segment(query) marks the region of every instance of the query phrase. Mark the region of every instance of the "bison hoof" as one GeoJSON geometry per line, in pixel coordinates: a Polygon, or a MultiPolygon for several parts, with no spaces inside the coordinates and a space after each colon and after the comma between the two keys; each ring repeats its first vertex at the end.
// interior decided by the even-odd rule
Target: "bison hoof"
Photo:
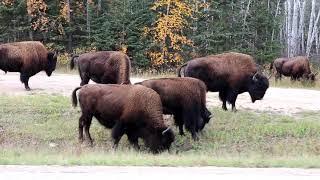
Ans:
{"type": "Polygon", "coordinates": [[[192,135],[193,140],[195,141],[199,141],[199,137],[196,135],[192,135]]]}
{"type": "Polygon", "coordinates": [[[26,91],[30,91],[32,90],[28,87],[26,87],[26,91]]]}
{"type": "Polygon", "coordinates": [[[184,136],[185,136],[185,133],[184,132],[180,132],[179,135],[184,136]]]}

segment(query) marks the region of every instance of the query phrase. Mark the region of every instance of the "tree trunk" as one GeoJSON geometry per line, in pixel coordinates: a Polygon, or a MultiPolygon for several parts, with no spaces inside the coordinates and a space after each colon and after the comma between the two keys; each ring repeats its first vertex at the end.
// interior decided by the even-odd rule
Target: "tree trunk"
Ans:
{"type": "MultiPolygon", "coordinates": [[[[68,15],[69,29],[71,29],[72,25],[72,13],[71,6],[72,0],[66,0],[66,2],[68,6],[68,15]]],[[[73,41],[72,34],[72,30],[69,30],[68,35],[68,51],[71,52],[72,52],[73,47],[72,46],[73,43],[71,42],[73,41]]]]}
{"type": "Polygon", "coordinates": [[[89,42],[91,38],[91,34],[90,30],[91,32],[90,27],[90,4],[89,0],[87,0],[86,3],[86,19],[87,23],[86,21],[87,29],[88,36],[89,42]]]}
{"type": "Polygon", "coordinates": [[[28,32],[29,36],[29,38],[32,42],[33,38],[33,31],[31,25],[32,21],[31,23],[32,20],[30,15],[28,15],[28,20],[30,27],[28,32]]]}
{"type": "Polygon", "coordinates": [[[298,52],[299,54],[303,54],[305,53],[304,38],[304,25],[305,27],[304,18],[306,1],[304,0],[302,0],[301,4],[300,5],[300,16],[299,29],[298,36],[299,34],[298,52]]]}
{"type": "Polygon", "coordinates": [[[309,24],[309,28],[310,28],[308,33],[308,38],[307,45],[306,54],[309,58],[312,46],[313,43],[317,32],[319,19],[320,17],[320,7],[319,9],[316,18],[315,15],[315,4],[314,0],[312,2],[312,12],[311,12],[313,16],[310,17],[310,21],[312,21],[312,26],[310,27],[310,23],[309,24]]]}
{"type": "Polygon", "coordinates": [[[289,57],[292,57],[297,55],[297,51],[298,37],[298,17],[299,13],[298,10],[298,6],[299,0],[294,0],[293,3],[293,7],[292,24],[291,31],[290,48],[290,52],[289,57]]]}
{"type": "MultiPolygon", "coordinates": [[[[277,3],[275,15],[275,18],[278,16],[280,4],[280,0],[278,0],[277,3]]],[[[273,43],[274,39],[275,30],[273,26],[272,33],[271,40],[273,43]]],[[[275,24],[275,19],[274,22],[275,24]]],[[[281,34],[281,31],[280,32],[281,34]]]]}

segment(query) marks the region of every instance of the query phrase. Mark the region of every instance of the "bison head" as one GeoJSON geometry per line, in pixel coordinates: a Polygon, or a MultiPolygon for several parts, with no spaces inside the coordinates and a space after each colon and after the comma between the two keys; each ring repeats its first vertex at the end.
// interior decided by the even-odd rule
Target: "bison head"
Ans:
{"type": "Polygon", "coordinates": [[[250,76],[248,91],[251,97],[251,99],[253,103],[257,100],[261,100],[264,96],[265,93],[269,86],[269,82],[267,77],[258,73],[256,73],[256,74],[251,77],[250,76]]]}
{"type": "Polygon", "coordinates": [[[47,57],[47,65],[45,71],[48,76],[51,76],[52,72],[55,70],[57,61],[58,52],[56,51],[55,53],[51,52],[48,52],[47,57]]]}
{"type": "Polygon", "coordinates": [[[311,73],[307,75],[306,79],[311,81],[312,82],[313,82],[317,79],[315,77],[317,76],[318,72],[316,73],[311,73]]]}
{"type": "Polygon", "coordinates": [[[197,127],[197,131],[201,130],[200,131],[204,128],[207,123],[209,123],[209,122],[212,117],[212,113],[206,108],[205,108],[201,111],[203,111],[201,114],[201,118],[198,122],[197,127]]]}
{"type": "Polygon", "coordinates": [[[158,153],[170,148],[171,144],[174,140],[174,135],[173,131],[169,128],[166,129],[156,130],[155,131],[155,132],[148,134],[146,136],[144,140],[147,147],[154,153],[158,153]]]}

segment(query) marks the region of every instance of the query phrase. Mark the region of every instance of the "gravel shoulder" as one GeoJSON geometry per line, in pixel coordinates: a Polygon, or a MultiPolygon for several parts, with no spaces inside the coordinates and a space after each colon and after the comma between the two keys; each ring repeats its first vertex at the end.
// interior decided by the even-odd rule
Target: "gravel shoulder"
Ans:
{"type": "MultiPolygon", "coordinates": [[[[239,94],[236,104],[238,110],[245,109],[272,112],[291,115],[299,112],[308,111],[320,111],[320,91],[304,89],[282,88],[274,88],[272,87],[268,89],[263,100],[252,103],[248,93],[239,94]]],[[[30,91],[26,91],[23,84],[19,81],[19,73],[8,73],[0,72],[0,94],[5,95],[21,95],[44,94],[60,94],[66,96],[70,96],[73,89],[79,86],[80,82],[80,79],[78,75],[62,74],[54,74],[50,77],[47,77],[45,73],[40,73],[30,78],[29,84],[32,90],[30,91]]],[[[222,103],[220,101],[217,93],[209,92],[207,96],[207,102],[209,106],[214,106],[221,107],[222,103]]],[[[136,78],[134,77],[130,79],[134,83],[144,80],[141,78],[136,78]]]]}

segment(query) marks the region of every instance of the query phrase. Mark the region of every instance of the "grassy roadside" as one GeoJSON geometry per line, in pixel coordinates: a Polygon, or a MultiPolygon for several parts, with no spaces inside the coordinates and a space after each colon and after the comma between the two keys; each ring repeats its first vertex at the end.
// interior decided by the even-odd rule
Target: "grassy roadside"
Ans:
{"type": "Polygon", "coordinates": [[[177,135],[170,153],[166,152],[156,155],[148,153],[144,148],[139,152],[131,149],[124,135],[117,151],[112,150],[111,145],[110,130],[104,128],[94,120],[91,129],[92,136],[95,140],[95,146],[91,148],[77,143],[77,127],[79,114],[79,109],[72,109],[69,97],[58,96],[32,95],[34,96],[0,96],[0,164],[49,164],[72,165],[148,165],[171,166],[205,166],[209,165],[220,166],[253,167],[320,167],[320,112],[307,112],[298,114],[293,117],[272,114],[267,112],[263,113],[244,111],[234,113],[221,111],[220,108],[211,108],[215,115],[200,137],[200,141],[194,143],[189,135],[182,137],[177,135]]]}

